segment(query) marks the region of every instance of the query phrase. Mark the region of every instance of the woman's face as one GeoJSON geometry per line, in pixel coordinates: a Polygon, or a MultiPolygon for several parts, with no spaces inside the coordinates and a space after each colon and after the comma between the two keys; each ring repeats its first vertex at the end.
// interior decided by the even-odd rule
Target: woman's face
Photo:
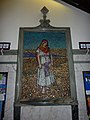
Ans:
{"type": "Polygon", "coordinates": [[[47,46],[47,42],[42,42],[42,46],[45,47],[47,46]]]}

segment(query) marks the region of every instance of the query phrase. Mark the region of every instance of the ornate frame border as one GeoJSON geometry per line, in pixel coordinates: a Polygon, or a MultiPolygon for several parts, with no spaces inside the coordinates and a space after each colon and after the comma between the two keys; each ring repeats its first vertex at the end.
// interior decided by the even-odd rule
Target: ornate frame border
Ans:
{"type": "MultiPolygon", "coordinates": [[[[68,43],[67,47],[68,51],[69,64],[70,80],[70,85],[71,95],[71,99],[65,100],[64,98],[63,103],[62,101],[59,105],[71,105],[72,111],[72,116],[73,120],[78,120],[78,105],[76,91],[75,77],[74,72],[74,66],[73,62],[72,49],[71,44],[70,29],[69,27],[56,27],[52,26],[48,23],[50,23],[50,20],[45,18],[47,18],[46,14],[50,11],[44,6],[41,10],[41,11],[43,15],[43,19],[40,19],[40,25],[36,27],[28,27],[20,28],[19,39],[19,44],[21,44],[20,41],[21,38],[22,40],[22,35],[24,30],[44,31],[53,30],[60,30],[65,32],[66,34],[66,39],[68,39],[68,43]]],[[[21,74],[20,72],[22,68],[20,64],[19,63],[22,55],[23,54],[19,52],[23,50],[23,48],[19,46],[18,53],[18,58],[17,56],[18,60],[17,58],[18,62],[17,72],[16,85],[15,96],[14,111],[14,120],[20,120],[20,112],[21,106],[26,105],[57,105],[59,104],[51,104],[44,102],[38,103],[34,102],[32,103],[33,102],[28,103],[30,102],[25,102],[21,103],[20,100],[20,90],[21,84],[20,77],[21,79],[21,74]]]]}

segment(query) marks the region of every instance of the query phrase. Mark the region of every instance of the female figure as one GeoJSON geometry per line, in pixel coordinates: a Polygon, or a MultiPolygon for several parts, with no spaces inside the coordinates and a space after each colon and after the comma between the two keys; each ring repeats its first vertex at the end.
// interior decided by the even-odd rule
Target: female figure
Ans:
{"type": "Polygon", "coordinates": [[[53,73],[52,72],[50,69],[50,68],[52,64],[52,62],[50,52],[48,45],[48,41],[46,40],[42,40],[41,44],[39,46],[36,51],[37,54],[36,54],[38,65],[37,81],[37,83],[42,89],[43,94],[45,92],[45,88],[50,86],[51,84],[55,82],[53,73]]]}

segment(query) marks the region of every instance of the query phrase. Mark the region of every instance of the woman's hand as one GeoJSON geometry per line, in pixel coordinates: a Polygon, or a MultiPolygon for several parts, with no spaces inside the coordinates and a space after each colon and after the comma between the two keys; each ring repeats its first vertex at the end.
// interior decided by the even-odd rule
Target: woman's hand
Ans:
{"type": "Polygon", "coordinates": [[[40,63],[39,66],[40,69],[42,67],[40,63]]]}

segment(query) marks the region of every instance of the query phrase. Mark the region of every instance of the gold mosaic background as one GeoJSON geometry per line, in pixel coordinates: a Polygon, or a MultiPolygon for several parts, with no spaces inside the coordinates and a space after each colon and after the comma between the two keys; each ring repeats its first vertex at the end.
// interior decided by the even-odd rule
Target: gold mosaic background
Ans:
{"type": "MultiPolygon", "coordinates": [[[[37,84],[37,77],[36,79],[37,71],[37,62],[35,57],[33,58],[23,58],[23,75],[22,79],[21,83],[22,81],[21,97],[21,101],[28,101],[32,100],[41,99],[63,98],[70,97],[70,86],[69,73],[68,62],[67,58],[66,49],[51,49],[50,52],[52,54],[60,56],[61,57],[53,57],[53,65],[51,69],[53,71],[55,78],[55,83],[52,85],[47,89],[45,89],[45,94],[44,92],[43,94],[41,89],[37,84]]],[[[28,53],[30,52],[34,54],[35,54],[35,50],[28,50],[24,51],[24,53],[28,53]]]]}

